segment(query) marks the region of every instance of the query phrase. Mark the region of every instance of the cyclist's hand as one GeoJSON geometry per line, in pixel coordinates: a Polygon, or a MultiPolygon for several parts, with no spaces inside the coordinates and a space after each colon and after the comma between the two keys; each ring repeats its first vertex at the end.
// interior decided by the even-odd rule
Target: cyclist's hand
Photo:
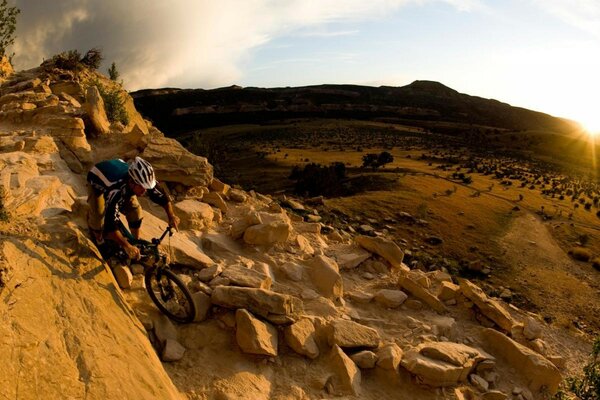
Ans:
{"type": "Polygon", "coordinates": [[[180,218],[173,214],[168,216],[169,222],[169,226],[177,231],[178,231],[178,225],[180,221],[180,218]]]}
{"type": "Polygon", "coordinates": [[[124,249],[130,259],[135,260],[139,260],[141,256],[139,248],[130,244],[128,246],[124,247],[124,249]]]}

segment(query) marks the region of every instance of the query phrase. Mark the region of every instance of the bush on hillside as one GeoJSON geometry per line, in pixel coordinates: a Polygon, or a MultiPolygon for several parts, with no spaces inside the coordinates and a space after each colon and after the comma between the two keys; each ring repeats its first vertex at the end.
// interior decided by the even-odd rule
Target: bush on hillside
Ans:
{"type": "Polygon", "coordinates": [[[0,58],[6,55],[7,48],[14,43],[16,26],[16,19],[21,10],[16,7],[9,7],[7,0],[3,0],[0,4],[0,58]]]}
{"type": "Polygon", "coordinates": [[[341,194],[343,190],[342,182],[346,175],[345,165],[341,162],[335,162],[328,166],[324,166],[314,163],[307,164],[302,170],[299,166],[295,166],[292,170],[289,179],[296,180],[295,188],[295,192],[300,195],[305,195],[311,197],[322,195],[327,196],[333,196],[341,194]]]}
{"type": "Polygon", "coordinates": [[[581,261],[588,262],[591,258],[591,253],[589,250],[582,247],[575,247],[569,251],[569,255],[576,260],[581,261]]]}
{"type": "Polygon", "coordinates": [[[579,377],[570,377],[566,379],[566,392],[563,390],[559,391],[553,398],[557,400],[565,400],[573,397],[567,395],[567,393],[575,395],[577,399],[586,400],[595,400],[600,399],[600,336],[595,339],[592,349],[591,360],[583,368],[583,376],[579,377]]]}
{"type": "Polygon", "coordinates": [[[107,116],[110,122],[119,122],[126,126],[130,122],[128,113],[125,107],[125,103],[119,88],[108,89],[101,85],[97,87],[103,99],[107,116]]]}
{"type": "Polygon", "coordinates": [[[80,71],[85,68],[88,68],[94,70],[98,69],[103,58],[100,49],[94,48],[89,50],[83,57],[77,49],[73,50],[65,51],[55,55],[48,60],[46,60],[42,63],[42,67],[49,69],[56,68],[75,72],[80,71]]]}
{"type": "Polygon", "coordinates": [[[374,153],[370,153],[363,155],[362,160],[363,162],[362,167],[365,168],[370,167],[374,170],[385,165],[394,161],[394,158],[392,154],[386,151],[385,151],[378,154],[374,153]]]}

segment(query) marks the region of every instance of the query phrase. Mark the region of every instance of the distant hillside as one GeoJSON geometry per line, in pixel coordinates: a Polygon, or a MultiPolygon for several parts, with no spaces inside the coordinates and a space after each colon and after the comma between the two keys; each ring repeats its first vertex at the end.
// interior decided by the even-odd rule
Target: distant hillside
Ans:
{"type": "Polygon", "coordinates": [[[512,130],[537,129],[567,134],[579,128],[575,122],[550,116],[546,114],[512,106],[498,101],[462,94],[437,82],[427,81],[416,81],[409,85],[401,87],[374,87],[351,85],[325,85],[301,87],[271,88],[241,87],[235,86],[210,90],[196,89],[149,89],[131,93],[137,108],[160,129],[171,134],[186,132],[201,128],[244,123],[263,123],[274,120],[294,118],[346,118],[395,122],[409,122],[414,125],[436,130],[441,122],[475,125],[512,130]]]}

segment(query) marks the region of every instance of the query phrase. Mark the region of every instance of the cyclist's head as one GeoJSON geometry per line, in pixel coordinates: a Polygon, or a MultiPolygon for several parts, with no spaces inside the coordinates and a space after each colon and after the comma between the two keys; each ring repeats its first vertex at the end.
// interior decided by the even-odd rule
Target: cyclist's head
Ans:
{"type": "Polygon", "coordinates": [[[153,189],[156,185],[156,181],[154,172],[152,166],[148,162],[143,159],[139,157],[135,157],[135,159],[129,163],[128,173],[132,180],[137,184],[141,186],[146,190],[153,189]]]}

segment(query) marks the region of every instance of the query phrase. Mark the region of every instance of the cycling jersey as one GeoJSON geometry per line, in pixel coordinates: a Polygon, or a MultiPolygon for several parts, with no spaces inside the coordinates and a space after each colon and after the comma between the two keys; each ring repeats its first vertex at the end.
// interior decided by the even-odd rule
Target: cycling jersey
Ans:
{"type": "MultiPolygon", "coordinates": [[[[135,195],[128,184],[129,178],[128,169],[128,165],[125,161],[118,159],[114,159],[101,162],[95,165],[89,172],[87,176],[87,180],[98,196],[102,195],[105,200],[104,232],[112,232],[117,230],[120,212],[124,202],[135,195]]],[[[152,189],[146,191],[150,199],[155,203],[163,207],[169,202],[169,198],[157,185],[152,189]]]]}

